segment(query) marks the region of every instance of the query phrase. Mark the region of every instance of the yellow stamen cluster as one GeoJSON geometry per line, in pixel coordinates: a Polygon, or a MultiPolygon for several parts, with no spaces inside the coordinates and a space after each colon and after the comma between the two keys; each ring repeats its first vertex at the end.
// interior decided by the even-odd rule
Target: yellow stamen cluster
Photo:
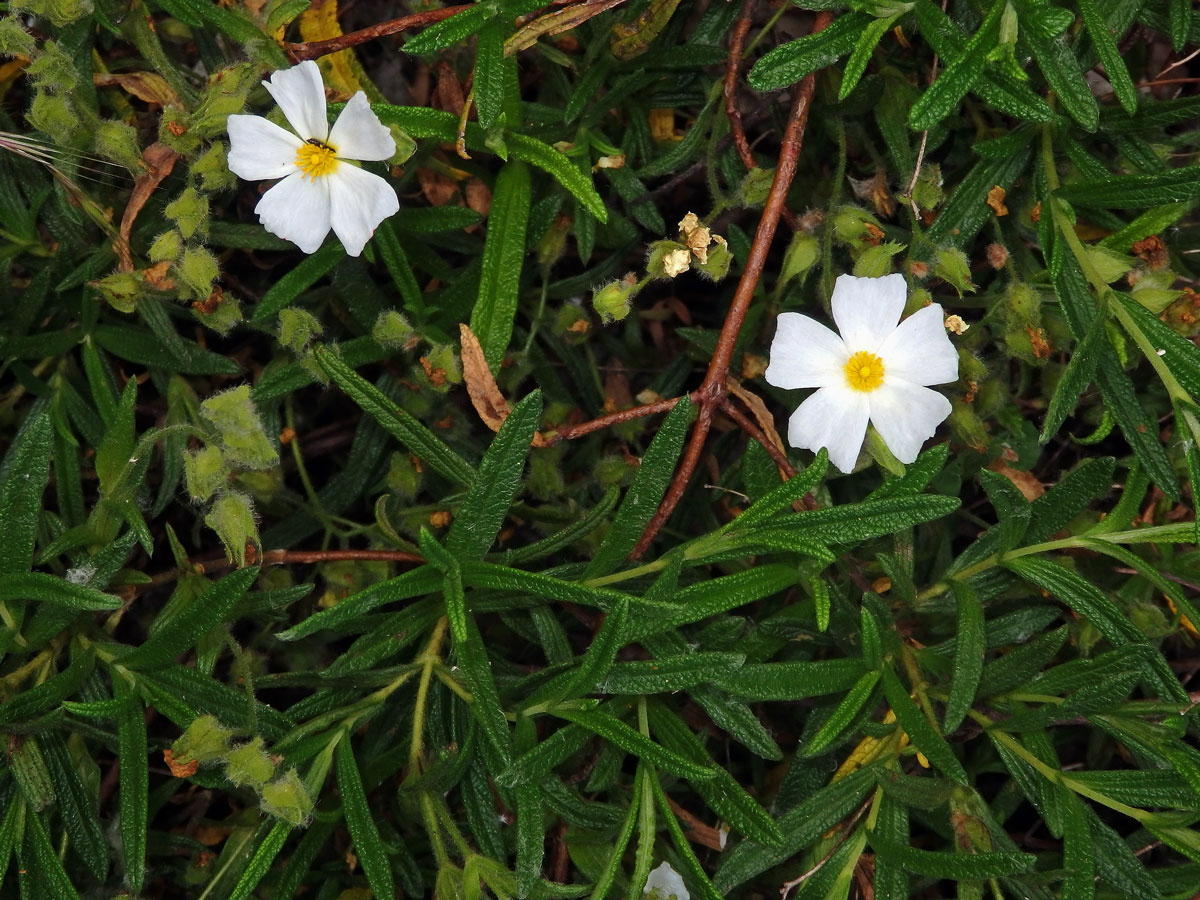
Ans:
{"type": "Polygon", "coordinates": [[[319,177],[330,175],[336,170],[338,163],[335,148],[311,138],[299,148],[296,156],[295,163],[305,177],[315,180],[319,177]]]}
{"type": "Polygon", "coordinates": [[[884,367],[881,359],[874,354],[864,351],[860,351],[853,354],[846,364],[844,370],[848,385],[854,390],[864,392],[872,392],[881,386],[884,376],[884,367]]]}

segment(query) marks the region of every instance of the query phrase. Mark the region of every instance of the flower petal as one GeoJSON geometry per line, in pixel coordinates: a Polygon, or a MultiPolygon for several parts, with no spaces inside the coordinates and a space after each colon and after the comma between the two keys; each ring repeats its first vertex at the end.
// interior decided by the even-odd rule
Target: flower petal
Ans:
{"type": "Polygon", "coordinates": [[[894,328],[899,320],[906,301],[907,287],[903,275],[893,274],[879,278],[857,277],[843,274],[837,278],[831,300],[832,314],[841,336],[850,352],[866,351],[875,353],[894,328]]]}
{"type": "Polygon", "coordinates": [[[390,158],[396,151],[395,139],[372,110],[364,93],[359,90],[348,102],[336,120],[329,134],[328,142],[335,148],[339,158],[344,159],[376,161],[390,158]]]}
{"type": "Polygon", "coordinates": [[[820,387],[844,381],[843,369],[849,357],[845,344],[834,332],[808,316],[786,311],[778,316],[777,329],[770,350],[770,362],[764,376],[768,384],[785,389],[820,387]]]}
{"type": "Polygon", "coordinates": [[[304,253],[313,253],[320,247],[330,228],[330,192],[328,178],[308,179],[298,171],[283,179],[264,194],[255,208],[261,222],[268,232],[295,243],[304,253]]]}
{"type": "Polygon", "coordinates": [[[227,128],[230,139],[230,147],[227,164],[231,172],[243,179],[252,181],[282,178],[296,171],[296,154],[302,143],[295,135],[259,116],[247,115],[230,115],[227,120],[227,128]]]}
{"type": "Polygon", "coordinates": [[[933,436],[938,426],[951,413],[951,403],[945,396],[931,389],[902,380],[888,377],[880,388],[869,394],[870,418],[885,443],[899,461],[907,464],[915,460],[925,440],[933,436]]]}
{"type": "Polygon", "coordinates": [[[896,377],[916,385],[932,385],[952,382],[958,379],[958,353],[949,338],[944,323],[944,313],[940,305],[932,304],[917,311],[902,321],[880,346],[879,354],[884,364],[886,378],[896,377]]]}
{"type": "Polygon", "coordinates": [[[288,121],[302,140],[315,139],[325,142],[329,133],[324,88],[319,69],[314,61],[307,60],[289,69],[276,71],[271,78],[263,83],[281,109],[288,121]]]}
{"type": "Polygon", "coordinates": [[[381,177],[348,163],[340,163],[335,171],[327,177],[332,203],[331,225],[350,256],[358,256],[380,222],[399,210],[398,199],[394,189],[381,177]]]}
{"type": "Polygon", "coordinates": [[[839,386],[826,386],[817,391],[804,401],[789,420],[788,439],[793,447],[816,451],[823,447],[827,447],[830,461],[843,473],[852,472],[865,436],[870,410],[867,399],[867,394],[839,386]]]}

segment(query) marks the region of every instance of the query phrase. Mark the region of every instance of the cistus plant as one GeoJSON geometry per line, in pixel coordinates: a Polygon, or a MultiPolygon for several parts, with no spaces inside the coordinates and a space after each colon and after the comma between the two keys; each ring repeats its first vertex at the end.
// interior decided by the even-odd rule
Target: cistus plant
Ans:
{"type": "Polygon", "coordinates": [[[319,0],[9,0],[0,18],[0,898],[258,900],[549,898],[873,900],[1188,900],[1200,894],[1197,490],[1200,485],[1200,226],[1200,13],[1186,0],[794,0],[495,0],[457,5],[319,0]]]}

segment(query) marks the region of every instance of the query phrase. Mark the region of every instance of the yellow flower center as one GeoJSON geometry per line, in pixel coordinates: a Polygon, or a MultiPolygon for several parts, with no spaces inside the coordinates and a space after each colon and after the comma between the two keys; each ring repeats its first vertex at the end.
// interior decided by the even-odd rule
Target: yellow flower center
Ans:
{"type": "Polygon", "coordinates": [[[854,390],[864,392],[872,392],[881,386],[884,376],[884,367],[881,359],[877,356],[866,351],[859,351],[852,355],[845,366],[844,370],[849,387],[854,390]]]}
{"type": "Polygon", "coordinates": [[[315,180],[319,177],[330,175],[336,170],[338,163],[336,148],[315,139],[310,139],[297,150],[295,163],[304,176],[315,180]]]}

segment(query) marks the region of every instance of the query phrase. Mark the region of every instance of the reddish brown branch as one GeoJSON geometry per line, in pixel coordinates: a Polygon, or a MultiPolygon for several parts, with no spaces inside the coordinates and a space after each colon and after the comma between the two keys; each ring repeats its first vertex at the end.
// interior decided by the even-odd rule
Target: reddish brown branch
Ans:
{"type": "Polygon", "coordinates": [[[283,49],[294,63],[314,59],[393,34],[430,25],[472,8],[476,5],[471,3],[410,14],[325,40],[296,43],[283,43],[283,49]]]}
{"type": "MultiPolygon", "coordinates": [[[[332,550],[310,551],[280,549],[265,551],[260,560],[254,560],[247,553],[247,562],[265,566],[291,564],[297,565],[341,561],[371,561],[423,564],[426,560],[420,555],[404,551],[376,550],[332,550]]],[[[194,574],[208,574],[233,568],[234,564],[225,557],[192,562],[188,566],[194,574]]],[[[142,589],[172,582],[179,577],[181,570],[177,568],[155,574],[147,584],[135,586],[142,589]]]]}
{"type": "MultiPolygon", "coordinates": [[[[773,183],[757,228],[751,250],[721,331],[716,349],[703,382],[696,393],[700,406],[700,414],[683,457],[662,502],[630,555],[632,559],[640,558],[678,505],[699,460],[710,425],[713,411],[725,395],[725,382],[738,337],[750,304],[766,263],[771,244],[784,209],[788,191],[794,176],[815,88],[815,74],[809,74],[801,82],[796,92],[794,104],[783,138],[773,183]]],[[[823,30],[832,20],[832,13],[823,12],[814,20],[813,33],[823,30]]]]}
{"type": "Polygon", "coordinates": [[[744,45],[751,23],[751,16],[755,6],[755,0],[744,0],[738,19],[731,34],[729,59],[724,82],[724,94],[725,108],[731,131],[731,135],[739,156],[747,169],[755,169],[755,161],[743,125],[741,112],[737,100],[737,83],[744,45]]]}
{"type": "Polygon", "coordinates": [[[727,396],[720,400],[720,409],[742,428],[748,436],[759,443],[766,451],[776,465],[789,479],[796,474],[796,470],[781,451],[774,441],[770,440],[759,427],[738,409],[727,396]]]}
{"type": "Polygon", "coordinates": [[[669,411],[678,403],[681,396],[611,413],[576,425],[565,425],[543,435],[549,445],[579,437],[618,424],[646,416],[669,411]]]}

